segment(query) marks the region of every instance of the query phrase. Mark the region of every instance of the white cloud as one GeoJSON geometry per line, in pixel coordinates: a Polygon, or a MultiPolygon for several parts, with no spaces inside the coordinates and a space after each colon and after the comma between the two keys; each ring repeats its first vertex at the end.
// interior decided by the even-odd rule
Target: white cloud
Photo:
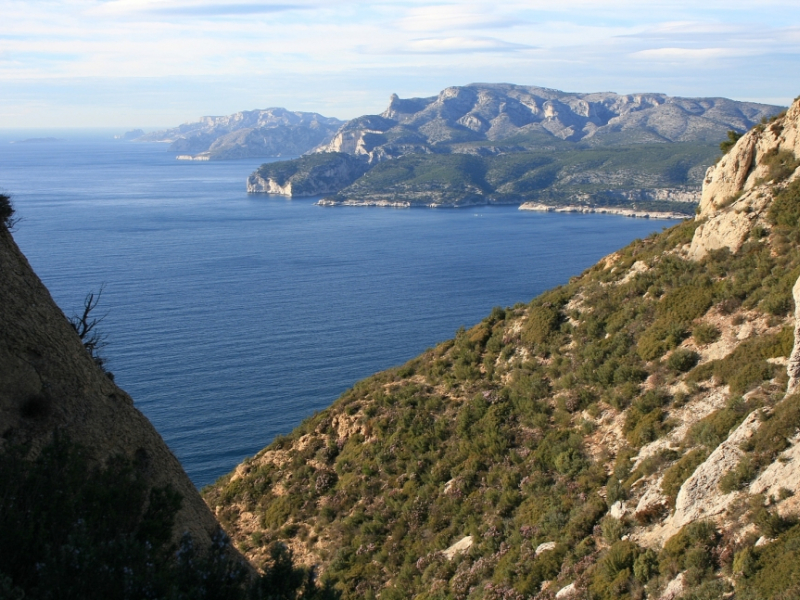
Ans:
{"type": "Polygon", "coordinates": [[[406,15],[397,21],[398,27],[403,30],[418,32],[423,31],[439,31],[473,29],[498,29],[522,25],[524,20],[498,11],[496,6],[463,5],[435,5],[411,8],[406,15]]]}
{"type": "Polygon", "coordinates": [[[632,57],[639,60],[656,61],[666,61],[670,62],[683,61],[705,60],[748,56],[752,56],[762,53],[757,50],[744,48],[690,48],[669,47],[665,48],[654,48],[631,53],[632,57]]]}
{"type": "Polygon", "coordinates": [[[427,38],[410,40],[403,46],[386,51],[392,53],[431,54],[452,54],[496,52],[514,52],[533,49],[533,46],[514,43],[488,37],[454,36],[456,37],[432,38],[427,38]]]}
{"type": "MultiPolygon", "coordinates": [[[[9,122],[1,115],[21,113],[9,103],[9,89],[25,89],[24,105],[57,111],[77,93],[90,105],[96,95],[87,92],[125,81],[125,94],[116,98],[127,114],[158,115],[174,115],[178,105],[192,106],[200,114],[239,110],[243,106],[289,105],[314,110],[313,104],[358,114],[381,108],[390,92],[432,95],[448,85],[500,80],[582,91],[660,91],[682,95],[733,95],[770,98],[795,97],[800,79],[800,4],[781,0],[756,7],[744,0],[672,1],[611,0],[602,3],[591,0],[508,0],[504,2],[477,0],[161,0],[0,0],[3,23],[0,45],[0,127],[9,122]],[[201,90],[219,85],[223,77],[231,92],[205,95],[201,90]],[[161,90],[157,100],[147,91],[154,86],[161,90]],[[73,83],[51,87],[58,81],[73,83]]],[[[86,109],[87,121],[101,110],[86,109]]]]}

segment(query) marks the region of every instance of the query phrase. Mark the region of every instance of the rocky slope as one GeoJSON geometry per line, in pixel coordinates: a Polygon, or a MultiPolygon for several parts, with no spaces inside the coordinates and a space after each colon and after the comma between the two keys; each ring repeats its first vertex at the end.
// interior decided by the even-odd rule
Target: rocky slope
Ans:
{"type": "Polygon", "coordinates": [[[178,127],[139,136],[136,141],[170,142],[169,150],[194,159],[220,160],[259,157],[298,156],[329,140],[341,125],[342,121],[317,114],[288,110],[281,108],[270,108],[263,110],[245,111],[222,117],[204,117],[194,122],[186,123],[178,127]]]}
{"type": "MultiPolygon", "coordinates": [[[[314,416],[205,491],[205,497],[244,553],[259,558],[275,540],[289,545],[303,561],[320,566],[347,598],[578,598],[605,599],[800,598],[800,396],[796,392],[800,365],[796,310],[800,302],[800,101],[787,112],[751,130],[706,174],[699,216],[612,254],[581,275],[525,305],[494,309],[487,319],[406,364],[358,383],[327,410],[314,416]]],[[[418,112],[427,100],[396,107],[408,114],[418,112]]]]}

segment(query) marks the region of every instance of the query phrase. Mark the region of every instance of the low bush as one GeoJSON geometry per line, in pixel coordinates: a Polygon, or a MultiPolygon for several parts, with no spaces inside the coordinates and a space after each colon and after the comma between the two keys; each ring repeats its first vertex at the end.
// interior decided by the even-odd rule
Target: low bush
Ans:
{"type": "Polygon", "coordinates": [[[783,533],[772,543],[756,548],[747,548],[737,553],[734,563],[734,574],[737,578],[736,587],[736,600],[789,599],[800,597],[800,525],[795,525],[783,533]]]}
{"type": "Polygon", "coordinates": [[[720,335],[720,330],[715,325],[708,323],[700,323],[692,328],[692,335],[698,345],[704,345],[712,343],[718,339],[720,335]]]}
{"type": "Polygon", "coordinates": [[[742,136],[743,134],[734,130],[729,130],[727,133],[727,139],[720,143],[720,149],[724,155],[728,153],[742,136]]]}
{"type": "Polygon", "coordinates": [[[15,212],[10,197],[4,194],[0,194],[0,221],[6,228],[11,229],[14,224],[14,220],[13,216],[15,212]]]}
{"type": "Polygon", "coordinates": [[[800,161],[795,157],[793,152],[774,148],[763,155],[760,159],[761,164],[767,166],[769,170],[765,179],[776,183],[786,180],[800,165],[800,161]]]}
{"type": "Polygon", "coordinates": [[[635,447],[639,447],[660,437],[669,430],[669,425],[664,422],[666,414],[662,407],[669,402],[669,396],[661,392],[651,390],[644,394],[633,403],[627,413],[623,427],[623,431],[629,443],[635,447]]]}
{"type": "Polygon", "coordinates": [[[667,360],[667,366],[672,370],[682,373],[691,370],[697,363],[700,357],[696,352],[689,350],[679,348],[672,352],[667,360]]]}
{"type": "Polygon", "coordinates": [[[753,464],[752,476],[754,476],[763,468],[776,460],[779,454],[791,445],[790,439],[795,436],[800,428],[800,394],[795,394],[784,399],[775,406],[772,413],[765,415],[765,419],[753,435],[742,445],[742,449],[749,453],[753,464]]]}

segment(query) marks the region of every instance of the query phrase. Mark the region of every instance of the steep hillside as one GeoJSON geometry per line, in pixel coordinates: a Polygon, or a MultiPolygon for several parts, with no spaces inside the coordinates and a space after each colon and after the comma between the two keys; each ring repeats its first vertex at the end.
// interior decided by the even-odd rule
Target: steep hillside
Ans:
{"type": "Polygon", "coordinates": [[[347,598],[493,599],[544,598],[638,599],[713,598],[800,598],[800,563],[798,559],[800,495],[800,344],[795,344],[800,312],[800,202],[800,101],[786,113],[752,129],[706,174],[700,216],[613,253],[581,275],[525,304],[495,309],[485,320],[406,364],[357,383],[336,402],[205,490],[205,497],[241,550],[251,557],[263,556],[273,542],[287,543],[304,562],[320,566],[347,598]]]}

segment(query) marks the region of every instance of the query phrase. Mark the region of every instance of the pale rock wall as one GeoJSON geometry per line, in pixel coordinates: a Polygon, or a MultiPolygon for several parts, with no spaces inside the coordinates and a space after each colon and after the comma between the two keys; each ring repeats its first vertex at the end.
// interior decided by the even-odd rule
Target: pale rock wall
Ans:
{"type": "Polygon", "coordinates": [[[766,166],[759,163],[759,158],[773,150],[794,152],[795,156],[800,156],[800,102],[795,101],[785,116],[762,128],[755,128],[746,133],[718,163],[708,169],[703,185],[703,192],[700,205],[700,217],[708,216],[742,191],[746,191],[756,186],[759,181],[767,175],[768,170],[766,166]]]}
{"type": "Polygon", "coordinates": [[[739,446],[754,434],[760,425],[759,414],[757,411],[750,414],[710,455],[683,484],[678,494],[674,513],[669,521],[676,531],[688,523],[718,515],[724,511],[737,493],[723,494],[719,489],[719,483],[725,474],[736,467],[743,453],[739,446]]]}
{"type": "Polygon", "coordinates": [[[793,393],[797,391],[800,380],[800,277],[793,287],[793,296],[795,307],[795,319],[794,346],[787,365],[787,373],[789,377],[789,382],[787,388],[787,393],[793,393]]]}
{"type": "Polygon", "coordinates": [[[263,193],[292,196],[292,182],[288,181],[285,185],[281,185],[271,178],[264,179],[257,173],[252,173],[247,180],[247,193],[263,193]]]}

